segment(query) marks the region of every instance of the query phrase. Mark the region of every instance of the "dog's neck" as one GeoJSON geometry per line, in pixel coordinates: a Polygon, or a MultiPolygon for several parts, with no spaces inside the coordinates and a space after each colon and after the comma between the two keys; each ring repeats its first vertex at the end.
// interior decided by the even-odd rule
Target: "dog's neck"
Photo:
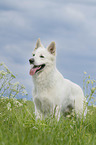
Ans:
{"type": "Polygon", "coordinates": [[[35,75],[35,76],[32,77],[33,79],[34,86],[42,88],[47,88],[54,85],[53,82],[54,84],[54,79],[57,79],[55,77],[57,69],[56,71],[56,67],[51,69],[50,70],[49,72],[45,70],[45,71],[35,75]]]}

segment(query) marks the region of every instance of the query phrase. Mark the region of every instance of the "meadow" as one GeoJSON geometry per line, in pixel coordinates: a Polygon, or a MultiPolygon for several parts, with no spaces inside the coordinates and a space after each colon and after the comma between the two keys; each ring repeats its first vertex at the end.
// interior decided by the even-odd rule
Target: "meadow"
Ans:
{"type": "Polygon", "coordinates": [[[32,101],[29,101],[25,99],[27,98],[20,99],[23,98],[19,96],[25,96],[28,94],[27,93],[23,85],[22,85],[18,82],[14,83],[15,77],[5,65],[6,64],[2,63],[0,65],[1,66],[0,75],[0,145],[96,145],[96,110],[95,103],[96,85],[96,81],[91,79],[85,72],[84,74],[83,83],[83,87],[84,93],[88,101],[88,112],[86,118],[78,119],[73,115],[68,115],[65,119],[62,115],[59,121],[57,121],[54,117],[50,116],[44,120],[36,120],[35,118],[34,109],[34,105],[32,101]]]}

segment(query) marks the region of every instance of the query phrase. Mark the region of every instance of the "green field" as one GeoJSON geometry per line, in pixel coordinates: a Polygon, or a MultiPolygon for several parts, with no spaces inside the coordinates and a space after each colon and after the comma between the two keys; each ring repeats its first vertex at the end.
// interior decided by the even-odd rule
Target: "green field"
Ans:
{"type": "Polygon", "coordinates": [[[86,121],[81,120],[77,120],[74,116],[73,118],[68,117],[64,118],[62,116],[58,122],[54,118],[50,118],[50,117],[45,120],[39,121],[41,120],[36,121],[35,119],[34,110],[34,105],[32,101],[27,101],[25,102],[22,100],[6,99],[2,98],[4,99],[0,99],[0,145],[96,145],[96,111],[95,107],[89,107],[88,115],[87,116],[85,120],[86,121]]]}
{"type": "Polygon", "coordinates": [[[85,74],[83,80],[83,90],[88,102],[86,103],[91,105],[91,108],[89,105],[88,109],[88,113],[85,120],[83,119],[76,119],[76,117],[68,116],[65,119],[62,115],[59,121],[58,121],[50,116],[44,120],[37,120],[36,122],[34,111],[34,105],[32,101],[29,101],[24,99],[19,99],[21,98],[25,96],[26,97],[27,97],[27,93],[24,86],[22,85],[18,82],[14,82],[15,78],[16,78],[4,63],[0,63],[0,145],[96,145],[96,109],[93,104],[96,103],[95,97],[96,95],[96,81],[91,79],[90,76],[86,76],[86,72],[83,74],[85,74]]]}

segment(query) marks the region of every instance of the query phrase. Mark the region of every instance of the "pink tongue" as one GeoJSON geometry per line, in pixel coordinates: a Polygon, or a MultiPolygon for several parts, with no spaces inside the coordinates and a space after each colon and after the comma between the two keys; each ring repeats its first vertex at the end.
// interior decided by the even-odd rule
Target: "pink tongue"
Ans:
{"type": "Polygon", "coordinates": [[[32,68],[30,71],[30,75],[32,75],[33,76],[37,70],[38,70],[42,67],[40,66],[41,67],[32,68]]]}

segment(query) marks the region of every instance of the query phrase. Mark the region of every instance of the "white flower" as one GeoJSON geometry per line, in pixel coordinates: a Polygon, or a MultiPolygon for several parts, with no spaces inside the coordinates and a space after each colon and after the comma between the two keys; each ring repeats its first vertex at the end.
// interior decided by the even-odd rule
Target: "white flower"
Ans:
{"type": "Polygon", "coordinates": [[[70,115],[65,116],[68,118],[69,118],[72,116],[70,115]]]}
{"type": "Polygon", "coordinates": [[[13,74],[12,73],[4,63],[4,67],[9,74],[13,74]]]}
{"type": "Polygon", "coordinates": [[[37,130],[38,130],[38,128],[34,126],[33,128],[37,130]]]}
{"type": "Polygon", "coordinates": [[[8,73],[3,70],[1,70],[0,73],[0,75],[2,75],[6,76],[7,74],[8,73]]]}
{"type": "Polygon", "coordinates": [[[24,105],[18,101],[15,101],[15,102],[18,108],[19,107],[24,105]]]}
{"type": "Polygon", "coordinates": [[[10,99],[12,99],[14,103],[15,103],[15,102],[17,99],[13,97],[10,99]]]}
{"type": "Polygon", "coordinates": [[[24,104],[27,100],[26,98],[23,98],[23,99],[24,104]]]}
{"type": "Polygon", "coordinates": [[[73,129],[73,126],[71,124],[70,127],[71,128],[73,129]]]}
{"type": "Polygon", "coordinates": [[[27,91],[25,90],[23,90],[22,93],[23,97],[25,95],[27,95],[27,91]]]}
{"type": "Polygon", "coordinates": [[[11,103],[8,103],[7,105],[7,109],[11,111],[11,103]]]}
{"type": "Polygon", "coordinates": [[[12,87],[13,91],[17,91],[17,88],[19,84],[19,82],[16,82],[12,84],[12,87]]]}
{"type": "Polygon", "coordinates": [[[20,83],[19,82],[15,82],[14,85],[15,86],[19,85],[20,83]]]}
{"type": "Polygon", "coordinates": [[[25,86],[23,85],[20,86],[22,87],[20,88],[25,89],[25,86]]]}
{"type": "Polygon", "coordinates": [[[73,124],[76,125],[76,121],[73,121],[73,124]]]}

